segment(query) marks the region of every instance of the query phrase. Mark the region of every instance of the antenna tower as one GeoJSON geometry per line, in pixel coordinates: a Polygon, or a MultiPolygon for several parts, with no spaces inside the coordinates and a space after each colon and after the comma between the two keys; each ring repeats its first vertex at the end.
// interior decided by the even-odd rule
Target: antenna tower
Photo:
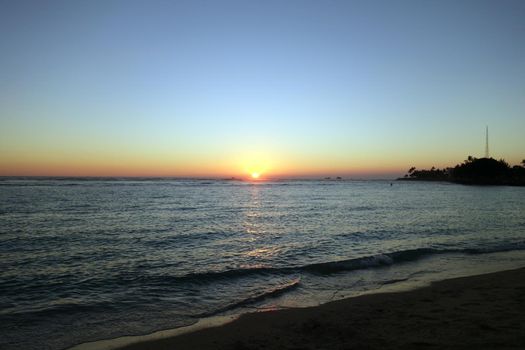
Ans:
{"type": "Polygon", "coordinates": [[[488,130],[488,126],[486,126],[486,136],[485,153],[485,158],[489,158],[489,139],[488,130]]]}

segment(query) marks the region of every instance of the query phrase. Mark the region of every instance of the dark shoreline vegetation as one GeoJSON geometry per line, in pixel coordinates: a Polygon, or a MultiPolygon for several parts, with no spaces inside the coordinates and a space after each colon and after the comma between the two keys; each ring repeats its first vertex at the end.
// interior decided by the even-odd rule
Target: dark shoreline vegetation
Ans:
{"type": "Polygon", "coordinates": [[[418,170],[414,167],[410,168],[405,176],[397,180],[420,181],[445,181],[462,184],[471,185],[496,185],[525,186],[525,159],[518,165],[511,166],[503,159],[497,160],[493,158],[477,158],[470,156],[463,163],[451,168],[438,169],[433,167],[429,170],[418,170]]]}

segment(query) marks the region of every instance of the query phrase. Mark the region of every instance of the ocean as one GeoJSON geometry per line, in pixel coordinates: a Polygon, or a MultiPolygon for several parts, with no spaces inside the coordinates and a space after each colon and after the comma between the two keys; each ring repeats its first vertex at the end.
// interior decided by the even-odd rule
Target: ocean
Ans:
{"type": "Polygon", "coordinates": [[[206,317],[280,308],[310,306],[353,295],[415,287],[435,280],[525,266],[525,187],[466,186],[440,182],[301,180],[260,181],[255,182],[191,179],[105,179],[1,178],[0,184],[0,349],[66,349],[78,344],[128,335],[140,335],[192,324],[206,317]]]}

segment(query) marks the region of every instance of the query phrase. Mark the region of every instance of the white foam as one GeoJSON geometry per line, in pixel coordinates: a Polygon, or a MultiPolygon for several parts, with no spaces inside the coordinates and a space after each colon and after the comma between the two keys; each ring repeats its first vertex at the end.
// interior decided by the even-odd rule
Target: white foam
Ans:
{"type": "Polygon", "coordinates": [[[68,350],[114,350],[134,343],[150,341],[172,337],[212,327],[216,327],[231,322],[239,317],[239,315],[229,315],[227,316],[215,316],[202,319],[191,325],[183,327],[158,331],[147,335],[131,336],[126,336],[110,339],[84,343],[69,348],[68,350]]]}

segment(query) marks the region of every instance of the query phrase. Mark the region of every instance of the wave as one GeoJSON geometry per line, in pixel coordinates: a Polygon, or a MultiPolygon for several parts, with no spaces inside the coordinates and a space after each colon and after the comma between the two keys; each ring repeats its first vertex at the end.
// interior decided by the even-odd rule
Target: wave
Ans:
{"type": "MultiPolygon", "coordinates": [[[[220,271],[212,271],[198,272],[181,275],[154,275],[130,273],[119,274],[109,279],[99,279],[95,278],[81,281],[71,278],[71,282],[75,288],[81,288],[91,290],[105,290],[122,286],[153,286],[162,290],[163,288],[170,289],[177,285],[209,285],[238,283],[242,280],[272,280],[276,277],[287,279],[293,279],[293,283],[282,285],[275,290],[266,291],[260,295],[251,296],[245,300],[228,306],[229,308],[242,306],[242,303],[252,303],[264,298],[282,293],[298,286],[301,276],[305,274],[320,276],[325,276],[338,273],[389,266],[401,263],[408,263],[438,254],[455,253],[472,255],[521,250],[525,250],[525,241],[497,247],[485,247],[462,249],[450,249],[424,248],[405,250],[367,256],[344,260],[318,263],[299,266],[272,267],[264,266],[232,269],[220,271]]],[[[6,279],[0,286],[6,296],[16,293],[33,293],[36,289],[47,288],[51,293],[54,287],[47,284],[20,284],[19,281],[6,279]]],[[[68,306],[78,311],[79,305],[59,305],[58,310],[68,306]]]]}
{"type": "Polygon", "coordinates": [[[220,271],[213,271],[197,273],[193,273],[181,276],[173,276],[174,280],[198,283],[208,283],[220,280],[228,280],[253,276],[254,277],[264,275],[278,275],[282,276],[291,274],[298,275],[302,273],[308,273],[318,275],[327,275],[342,272],[393,265],[397,263],[412,262],[429,256],[449,253],[468,254],[481,254],[501,252],[506,252],[516,250],[525,250],[525,242],[522,243],[496,247],[479,248],[453,249],[421,248],[398,251],[344,260],[317,263],[293,267],[263,267],[243,268],[220,271]]]}
{"type": "Polygon", "coordinates": [[[416,260],[428,255],[452,252],[454,250],[440,250],[429,248],[422,248],[420,249],[408,250],[376,255],[344,260],[311,264],[295,267],[282,267],[278,268],[270,267],[264,267],[244,268],[221,271],[214,271],[199,273],[194,273],[181,276],[175,278],[179,280],[184,280],[188,282],[199,282],[204,283],[224,279],[241,278],[253,275],[284,275],[306,273],[321,275],[326,275],[344,271],[349,271],[374,267],[385,266],[391,265],[397,262],[406,262],[416,260]]]}
{"type": "Polygon", "coordinates": [[[277,287],[249,297],[225,306],[213,311],[213,312],[197,315],[197,317],[205,317],[244,307],[255,304],[256,303],[271,298],[275,298],[285,293],[295,289],[300,285],[300,278],[296,278],[290,282],[277,287]]]}
{"type": "Polygon", "coordinates": [[[329,274],[338,272],[343,271],[348,271],[372,267],[388,265],[392,265],[394,262],[392,258],[387,254],[378,254],[380,255],[369,256],[360,258],[337,261],[332,262],[320,263],[303,266],[301,269],[307,272],[318,274],[329,274]]]}

